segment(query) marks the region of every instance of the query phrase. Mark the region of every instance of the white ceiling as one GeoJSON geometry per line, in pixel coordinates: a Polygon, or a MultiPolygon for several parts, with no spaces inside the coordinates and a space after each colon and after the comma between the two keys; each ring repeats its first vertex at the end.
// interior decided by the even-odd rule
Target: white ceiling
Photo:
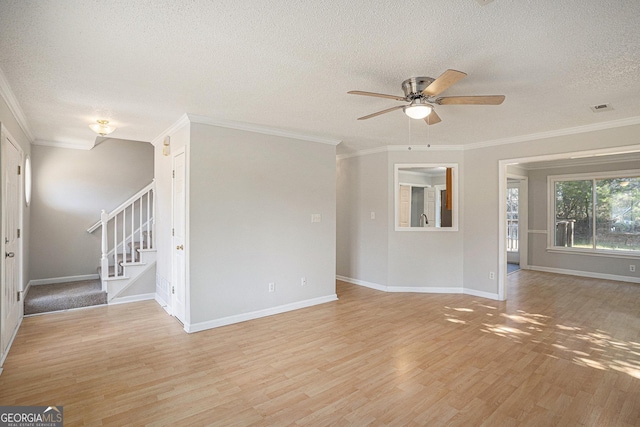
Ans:
{"type": "Polygon", "coordinates": [[[223,120],[244,122],[342,140],[337,152],[346,153],[388,145],[429,144],[460,145],[640,117],[640,0],[544,0],[538,1],[496,0],[482,7],[477,0],[347,0],[254,0],[108,1],[86,0],[0,0],[0,67],[22,109],[28,129],[37,141],[92,146],[95,136],[86,125],[99,118],[107,118],[118,128],[112,137],[150,141],[187,113],[223,120]],[[400,110],[360,122],[356,118],[399,104],[394,100],[348,95],[349,89],[401,95],[401,81],[414,76],[436,77],[449,68],[465,71],[469,75],[442,95],[505,94],[507,100],[500,106],[438,106],[442,123],[428,127],[421,121],[411,121],[400,110]],[[614,110],[594,114],[589,106],[610,102],[614,110]]]}

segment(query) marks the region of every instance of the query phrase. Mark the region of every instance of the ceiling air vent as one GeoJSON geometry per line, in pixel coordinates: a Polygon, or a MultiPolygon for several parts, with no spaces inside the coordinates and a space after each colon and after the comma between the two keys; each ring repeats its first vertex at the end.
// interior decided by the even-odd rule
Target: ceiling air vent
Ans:
{"type": "Polygon", "coordinates": [[[610,104],[606,103],[608,104],[601,104],[595,105],[590,107],[593,112],[600,112],[613,110],[613,109],[610,104]]]}

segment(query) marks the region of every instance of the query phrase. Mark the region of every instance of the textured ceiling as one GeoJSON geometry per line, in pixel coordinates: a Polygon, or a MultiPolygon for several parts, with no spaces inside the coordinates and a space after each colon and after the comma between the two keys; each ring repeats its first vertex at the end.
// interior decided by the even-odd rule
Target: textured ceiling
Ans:
{"type": "Polygon", "coordinates": [[[187,112],[222,120],[245,122],[342,140],[337,152],[346,153],[388,145],[427,144],[460,145],[640,117],[640,2],[636,0],[550,0],[534,1],[496,0],[482,7],[477,0],[364,1],[234,0],[130,1],[54,0],[0,0],[0,68],[19,102],[32,135],[38,141],[90,145],[96,137],[86,126],[97,118],[106,118],[119,128],[112,137],[151,141],[187,112]],[[401,81],[413,76],[436,77],[449,68],[465,71],[469,75],[442,95],[505,94],[507,100],[500,106],[438,106],[442,123],[428,127],[421,121],[411,121],[400,110],[360,122],[356,118],[399,104],[394,100],[348,95],[349,89],[401,95],[401,81]],[[614,110],[593,114],[590,105],[610,103],[614,110]]]}

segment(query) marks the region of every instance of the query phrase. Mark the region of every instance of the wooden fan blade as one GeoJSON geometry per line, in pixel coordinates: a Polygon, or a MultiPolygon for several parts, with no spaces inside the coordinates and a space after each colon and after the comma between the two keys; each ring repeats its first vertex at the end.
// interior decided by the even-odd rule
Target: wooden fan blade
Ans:
{"type": "Polygon", "coordinates": [[[358,120],[364,120],[380,115],[399,109],[404,108],[404,107],[402,104],[401,106],[397,106],[384,110],[365,116],[358,118],[358,120]]]}
{"type": "Polygon", "coordinates": [[[422,94],[426,96],[437,96],[445,90],[465,77],[467,74],[463,72],[455,70],[448,69],[435,80],[428,86],[423,90],[422,94]]]}
{"type": "Polygon", "coordinates": [[[362,95],[367,96],[378,97],[383,98],[392,99],[400,101],[406,101],[405,97],[391,95],[375,93],[370,92],[358,91],[349,91],[348,94],[362,95]]]}
{"type": "Polygon", "coordinates": [[[500,105],[505,99],[505,95],[494,95],[492,96],[464,96],[442,97],[437,99],[435,103],[442,105],[500,105]]]}
{"type": "Polygon", "coordinates": [[[433,109],[430,114],[426,117],[425,116],[424,120],[428,125],[438,124],[437,123],[441,122],[441,119],[433,109]]]}

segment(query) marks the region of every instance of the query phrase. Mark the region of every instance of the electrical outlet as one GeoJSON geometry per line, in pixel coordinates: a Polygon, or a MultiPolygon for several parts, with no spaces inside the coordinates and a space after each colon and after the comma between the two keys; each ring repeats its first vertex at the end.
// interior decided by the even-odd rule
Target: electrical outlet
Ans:
{"type": "Polygon", "coordinates": [[[306,277],[302,277],[301,280],[301,286],[306,286],[307,284],[307,282],[306,277]]]}
{"type": "Polygon", "coordinates": [[[373,211],[371,211],[370,214],[370,218],[371,220],[375,220],[376,216],[375,212],[373,211]]]}
{"type": "Polygon", "coordinates": [[[270,282],[268,286],[268,291],[271,292],[275,292],[275,284],[274,282],[270,282]]]}
{"type": "Polygon", "coordinates": [[[629,267],[630,272],[635,272],[636,270],[636,266],[633,264],[632,263],[629,267]]]}
{"type": "Polygon", "coordinates": [[[489,279],[493,280],[494,278],[495,280],[495,272],[489,272],[489,279]]]}

